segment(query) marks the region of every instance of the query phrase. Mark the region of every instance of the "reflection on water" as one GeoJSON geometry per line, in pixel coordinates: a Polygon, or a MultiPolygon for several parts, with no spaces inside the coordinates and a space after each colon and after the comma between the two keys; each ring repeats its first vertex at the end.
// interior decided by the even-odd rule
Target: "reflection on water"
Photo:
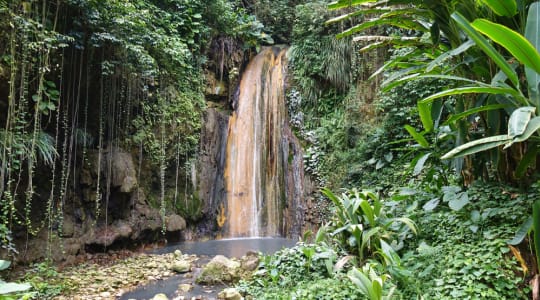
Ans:
{"type": "Polygon", "coordinates": [[[241,257],[248,251],[261,252],[265,254],[271,254],[283,248],[291,247],[295,245],[295,241],[284,238],[269,238],[242,238],[230,239],[214,240],[198,242],[184,242],[177,244],[168,246],[151,252],[153,254],[161,254],[173,252],[178,249],[182,251],[182,253],[189,254],[212,256],[219,255],[223,255],[227,257],[241,257]]]}
{"type": "MultiPolygon", "coordinates": [[[[291,247],[295,245],[295,241],[283,238],[246,238],[215,240],[196,242],[184,242],[167,246],[150,252],[152,254],[164,254],[173,252],[178,249],[185,254],[194,254],[200,257],[209,256],[199,260],[197,264],[209,262],[209,258],[218,255],[223,255],[227,257],[234,257],[238,258],[250,251],[260,252],[266,254],[271,254],[283,248],[291,247]]],[[[160,280],[138,288],[121,296],[118,300],[139,299],[149,299],[158,293],[164,293],[170,298],[174,296],[180,283],[185,283],[193,284],[194,289],[185,295],[187,300],[200,295],[204,295],[204,299],[215,299],[218,292],[226,286],[203,287],[193,283],[194,278],[177,275],[165,280],[160,280]]]]}

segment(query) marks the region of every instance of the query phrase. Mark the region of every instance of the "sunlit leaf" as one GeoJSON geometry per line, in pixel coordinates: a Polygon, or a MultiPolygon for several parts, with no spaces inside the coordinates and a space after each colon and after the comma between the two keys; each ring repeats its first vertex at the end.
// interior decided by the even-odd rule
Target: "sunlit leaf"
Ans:
{"type": "Polygon", "coordinates": [[[435,198],[425,203],[422,208],[427,212],[434,210],[438,205],[440,201],[440,199],[439,198],[435,198]]]}
{"type": "Polygon", "coordinates": [[[354,6],[361,5],[363,4],[376,2],[376,0],[339,0],[328,4],[328,9],[331,10],[339,9],[354,6]]]}
{"type": "Polygon", "coordinates": [[[515,87],[519,87],[519,82],[517,74],[503,56],[474,28],[471,25],[468,20],[459,13],[455,11],[451,16],[456,22],[459,27],[482,49],[497,65],[507,76],[515,87]]]}
{"type": "MultiPolygon", "coordinates": [[[[527,39],[534,47],[538,51],[540,51],[540,2],[535,2],[530,5],[525,30],[525,36],[527,39]]],[[[531,68],[526,66],[525,70],[529,92],[529,97],[539,111],[540,109],[540,73],[531,68]]]]}
{"type": "Polygon", "coordinates": [[[484,4],[490,7],[497,15],[502,16],[511,17],[517,14],[517,4],[515,0],[481,0],[484,4]]]}
{"type": "Polygon", "coordinates": [[[429,148],[429,144],[422,134],[418,133],[413,127],[409,125],[404,125],[405,128],[409,133],[416,141],[420,145],[425,148],[429,148]]]}
{"type": "Polygon", "coordinates": [[[484,19],[477,19],[470,25],[480,32],[486,35],[491,39],[506,49],[519,61],[526,66],[540,73],[540,55],[533,45],[522,35],[515,31],[503,25],[484,19]]]}
{"type": "Polygon", "coordinates": [[[511,115],[508,124],[508,137],[513,138],[519,135],[523,134],[531,117],[535,110],[535,107],[520,107],[515,110],[511,115]]]}
{"type": "Polygon", "coordinates": [[[430,152],[428,153],[423,155],[417,162],[414,168],[413,172],[413,176],[415,176],[419,175],[422,171],[424,167],[425,163],[432,153],[430,152]]]}
{"type": "Polygon", "coordinates": [[[494,148],[504,144],[511,140],[507,135],[498,135],[477,140],[461,145],[455,148],[441,157],[441,159],[445,159],[461,157],[494,148]]]}

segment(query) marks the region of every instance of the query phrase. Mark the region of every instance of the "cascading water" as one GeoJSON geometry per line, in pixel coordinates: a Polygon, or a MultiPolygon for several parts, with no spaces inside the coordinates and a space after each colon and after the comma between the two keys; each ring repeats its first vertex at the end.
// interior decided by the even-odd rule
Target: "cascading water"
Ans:
{"type": "Polygon", "coordinates": [[[225,236],[238,237],[278,236],[283,234],[284,227],[283,216],[284,203],[286,203],[286,183],[285,176],[289,144],[288,140],[283,138],[285,131],[289,132],[285,101],[285,50],[273,47],[265,49],[254,58],[247,67],[241,79],[237,106],[229,120],[226,154],[225,179],[227,218],[225,225],[225,236]]]}

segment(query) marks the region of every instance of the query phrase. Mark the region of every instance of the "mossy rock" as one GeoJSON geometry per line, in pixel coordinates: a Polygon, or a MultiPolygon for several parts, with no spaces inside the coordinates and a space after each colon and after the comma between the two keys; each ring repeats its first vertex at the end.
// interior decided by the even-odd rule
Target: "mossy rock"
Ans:
{"type": "Polygon", "coordinates": [[[215,284],[229,282],[234,282],[239,280],[241,276],[242,271],[240,262],[226,258],[225,256],[219,255],[211,260],[206,266],[204,266],[199,276],[196,280],[197,283],[202,284],[215,284]]]}

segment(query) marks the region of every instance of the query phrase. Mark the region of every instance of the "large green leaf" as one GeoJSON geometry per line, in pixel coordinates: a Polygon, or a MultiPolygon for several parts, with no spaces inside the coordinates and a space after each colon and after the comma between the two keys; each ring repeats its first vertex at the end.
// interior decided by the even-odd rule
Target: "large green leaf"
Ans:
{"type": "Polygon", "coordinates": [[[392,220],[395,221],[400,222],[402,223],[408,227],[413,233],[417,234],[417,227],[415,223],[411,219],[404,217],[399,217],[401,218],[396,218],[392,220]]]}
{"type": "Polygon", "coordinates": [[[485,19],[477,19],[471,24],[473,28],[484,34],[497,43],[506,49],[519,61],[526,66],[540,73],[540,55],[533,45],[522,35],[515,31],[503,25],[495,23],[485,19]]]}
{"type": "Polygon", "coordinates": [[[456,194],[456,197],[455,197],[449,201],[449,206],[452,210],[457,211],[461,210],[462,208],[470,202],[469,199],[468,194],[464,192],[456,194]]]}
{"type": "MultiPolygon", "coordinates": [[[[525,36],[530,43],[534,46],[537,51],[540,51],[540,2],[532,3],[529,9],[525,31],[525,36]]],[[[525,69],[529,92],[529,97],[540,112],[540,74],[533,69],[526,66],[525,69]]]]}
{"type": "Polygon", "coordinates": [[[431,71],[436,67],[440,65],[445,61],[456,56],[461,54],[467,50],[472,46],[475,44],[473,40],[469,40],[464,43],[458,47],[444,53],[440,55],[426,66],[426,72],[430,72],[431,71]]]}
{"type": "Polygon", "coordinates": [[[6,260],[0,260],[0,271],[3,270],[8,269],[11,264],[11,262],[6,260]]]}
{"type": "Polygon", "coordinates": [[[363,273],[354,267],[349,274],[348,276],[351,281],[359,288],[360,292],[366,296],[371,300],[375,300],[380,299],[374,290],[372,281],[363,273]]]}
{"type": "Polygon", "coordinates": [[[528,107],[521,107],[516,109],[511,115],[508,124],[508,135],[511,139],[524,133],[531,118],[531,117],[535,110],[535,107],[526,106],[528,107]]]}
{"type": "Polygon", "coordinates": [[[517,73],[513,69],[503,56],[474,28],[471,25],[468,20],[464,17],[458,12],[454,12],[451,17],[456,21],[458,26],[473,40],[499,67],[507,76],[515,87],[519,87],[519,82],[517,73]]]}
{"type": "Polygon", "coordinates": [[[420,174],[424,167],[425,163],[432,153],[433,152],[429,152],[425,154],[416,162],[413,172],[413,176],[416,176],[420,174]]]}
{"type": "Polygon", "coordinates": [[[431,112],[432,112],[432,102],[427,103],[423,102],[419,102],[417,105],[421,122],[426,132],[431,132],[434,128],[434,124],[431,112]]]}
{"type": "Polygon", "coordinates": [[[361,23],[346,30],[336,35],[337,38],[342,38],[370,28],[376,26],[382,25],[387,26],[395,26],[404,29],[422,31],[426,29],[422,24],[410,17],[405,17],[401,17],[383,18],[379,18],[361,23]]]}
{"type": "Polygon", "coordinates": [[[333,10],[355,6],[370,3],[376,2],[378,0],[339,0],[328,4],[328,8],[329,10],[333,10]]]}
{"type": "Polygon", "coordinates": [[[425,148],[429,148],[429,144],[422,134],[418,133],[413,127],[409,125],[405,125],[404,127],[409,133],[417,142],[420,145],[425,148]]]}
{"type": "Polygon", "coordinates": [[[540,117],[534,117],[529,121],[525,130],[521,135],[514,137],[514,138],[512,142],[521,142],[525,141],[530,138],[533,134],[539,130],[540,130],[540,117]]]}
{"type": "Polygon", "coordinates": [[[499,135],[495,136],[488,137],[470,142],[459,146],[455,148],[440,158],[442,159],[446,159],[460,157],[472,154],[494,148],[504,144],[511,140],[507,135],[499,135]]]}
{"type": "Polygon", "coordinates": [[[345,14],[338,16],[326,21],[324,25],[327,25],[338,22],[347,20],[353,17],[366,14],[381,14],[387,12],[391,10],[390,8],[381,8],[379,9],[361,9],[345,14]]]}
{"type": "Polygon", "coordinates": [[[18,284],[20,283],[6,282],[8,283],[2,282],[4,283],[0,283],[0,295],[22,292],[29,290],[32,286],[30,284],[26,283],[18,284]]]}
{"type": "Polygon", "coordinates": [[[517,14],[517,4],[515,0],[481,0],[484,4],[490,7],[497,15],[502,16],[511,17],[517,14]]]}
{"type": "Polygon", "coordinates": [[[490,94],[511,95],[515,97],[518,96],[519,98],[519,93],[515,89],[502,87],[486,86],[469,86],[463,87],[450,89],[437,93],[436,93],[421,100],[420,103],[428,103],[433,101],[436,99],[447,96],[469,94],[473,93],[486,94],[490,94]]]}
{"type": "Polygon", "coordinates": [[[372,206],[370,205],[368,201],[362,199],[360,202],[360,206],[370,225],[373,226],[374,226],[375,222],[375,214],[374,214],[372,206]]]}

